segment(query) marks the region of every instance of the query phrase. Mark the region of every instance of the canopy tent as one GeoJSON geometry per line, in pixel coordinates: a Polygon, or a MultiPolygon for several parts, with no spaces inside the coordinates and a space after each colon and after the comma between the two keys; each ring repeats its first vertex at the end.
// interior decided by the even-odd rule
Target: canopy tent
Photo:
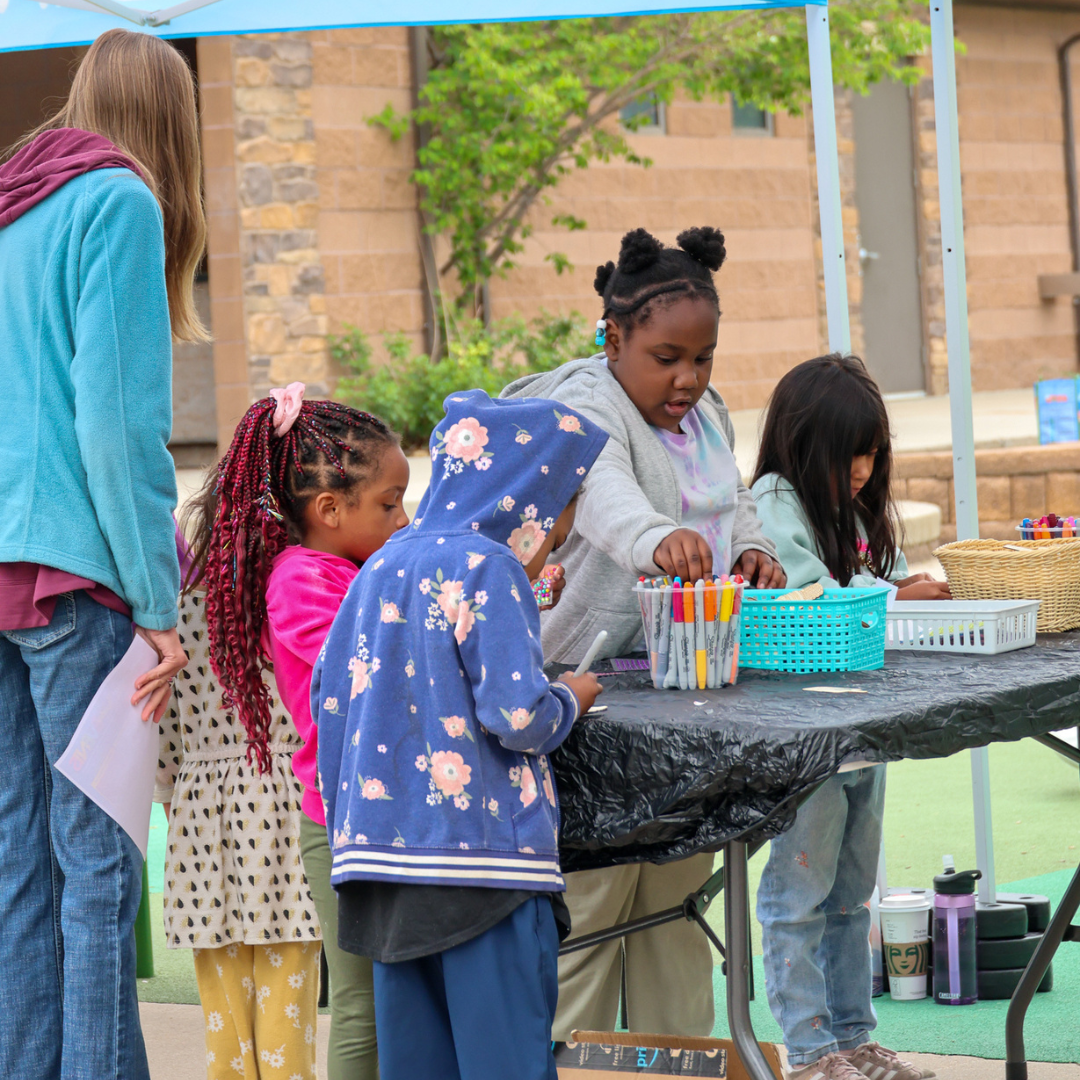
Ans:
{"type": "MultiPolygon", "coordinates": [[[[89,43],[108,28],[123,27],[170,38],[385,25],[395,26],[655,14],[692,10],[726,10],[805,6],[810,71],[829,344],[831,351],[850,351],[850,336],[827,0],[815,0],[802,6],[787,0],[717,0],[689,5],[683,0],[518,0],[447,0],[401,0],[384,8],[354,0],[308,0],[300,6],[292,0],[189,0],[159,9],[113,0],[0,0],[0,52],[89,43]]],[[[957,531],[958,539],[977,538],[978,527],[956,94],[952,0],[930,0],[939,187],[957,531]]],[[[984,875],[978,888],[983,901],[993,900],[995,891],[987,750],[972,750],[977,862],[984,875]]]]}

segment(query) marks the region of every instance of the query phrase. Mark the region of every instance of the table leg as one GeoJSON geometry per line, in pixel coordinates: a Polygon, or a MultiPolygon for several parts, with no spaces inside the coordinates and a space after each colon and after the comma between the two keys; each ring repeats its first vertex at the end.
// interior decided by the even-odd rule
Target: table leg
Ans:
{"type": "Polygon", "coordinates": [[[739,840],[724,844],[725,889],[724,898],[727,973],[726,978],[727,1008],[730,1033],[737,1052],[751,1080],[777,1080],[761,1051],[751,1023],[749,1005],[751,953],[749,925],[746,917],[748,897],[747,845],[739,840]]]}
{"type": "Polygon", "coordinates": [[[1080,906],[1080,867],[1076,873],[1051,920],[1014,993],[1008,1009],[1006,1023],[1006,1080],[1027,1080],[1028,1074],[1023,1032],[1026,1011],[1058,948],[1064,940],[1080,940],[1080,931],[1071,926],[1071,921],[1080,906]]]}

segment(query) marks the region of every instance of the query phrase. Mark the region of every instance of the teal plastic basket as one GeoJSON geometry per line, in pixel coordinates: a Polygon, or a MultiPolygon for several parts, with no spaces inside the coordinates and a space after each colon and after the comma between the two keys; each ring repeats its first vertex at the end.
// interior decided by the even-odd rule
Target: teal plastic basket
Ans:
{"type": "Polygon", "coordinates": [[[777,598],[792,590],[746,590],[742,604],[739,667],[803,673],[878,669],[884,665],[888,589],[828,589],[820,599],[777,603],[777,598]]]}

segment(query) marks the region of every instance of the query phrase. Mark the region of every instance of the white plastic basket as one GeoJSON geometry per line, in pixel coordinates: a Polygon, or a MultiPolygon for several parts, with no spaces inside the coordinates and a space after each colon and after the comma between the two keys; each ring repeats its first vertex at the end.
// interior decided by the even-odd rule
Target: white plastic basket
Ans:
{"type": "Polygon", "coordinates": [[[903,650],[981,654],[997,654],[1035,645],[1037,616],[1041,600],[896,601],[889,607],[886,617],[886,650],[903,650]]]}

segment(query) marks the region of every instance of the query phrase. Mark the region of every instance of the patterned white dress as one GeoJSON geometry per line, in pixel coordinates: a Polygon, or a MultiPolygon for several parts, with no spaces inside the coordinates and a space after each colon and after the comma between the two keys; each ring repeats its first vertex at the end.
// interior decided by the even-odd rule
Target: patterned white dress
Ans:
{"type": "Polygon", "coordinates": [[[216,948],[233,944],[259,945],[320,940],[319,922],[303,871],[298,840],[302,787],[292,773],[291,758],[302,742],[280,702],[271,676],[267,678],[272,697],[271,768],[261,776],[255,759],[248,765],[245,731],[232,714],[225,711],[210,663],[203,595],[195,592],[181,598],[178,631],[190,663],[177,677],[172,705],[162,719],[155,801],[171,803],[164,885],[164,919],[169,948],[216,948]]]}

